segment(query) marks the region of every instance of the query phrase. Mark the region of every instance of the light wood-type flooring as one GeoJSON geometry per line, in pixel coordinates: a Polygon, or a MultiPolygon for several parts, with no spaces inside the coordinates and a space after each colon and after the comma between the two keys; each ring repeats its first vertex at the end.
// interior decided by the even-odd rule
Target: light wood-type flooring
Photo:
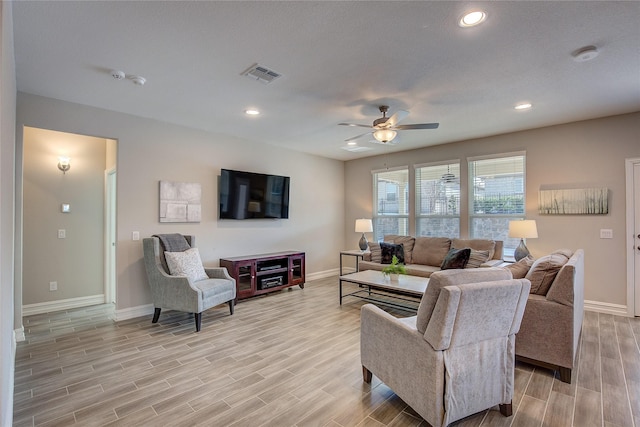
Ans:
{"type": "MultiPolygon", "coordinates": [[[[371,386],[363,383],[359,358],[359,315],[362,302],[353,298],[345,299],[343,307],[338,304],[338,277],[308,282],[304,290],[297,287],[238,303],[233,317],[225,305],[204,312],[201,333],[195,333],[192,314],[163,311],[158,324],[151,324],[151,315],[115,323],[110,318],[114,308],[108,304],[24,318],[26,341],[17,344],[15,381],[14,426],[193,426],[365,426],[424,426],[428,425],[375,376],[371,386]]],[[[585,315],[578,369],[573,372],[573,385],[562,383],[549,371],[518,363],[515,379],[514,415],[506,419],[494,408],[456,422],[456,426],[640,426],[640,320],[588,312],[585,315]]]]}

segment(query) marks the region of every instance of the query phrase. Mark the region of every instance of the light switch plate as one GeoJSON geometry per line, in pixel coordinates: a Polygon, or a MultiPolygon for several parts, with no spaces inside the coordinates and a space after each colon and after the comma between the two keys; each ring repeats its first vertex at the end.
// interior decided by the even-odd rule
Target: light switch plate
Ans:
{"type": "Polygon", "coordinates": [[[63,203],[61,206],[61,212],[64,213],[69,213],[70,211],[70,204],[63,203]]]}
{"type": "Polygon", "coordinates": [[[140,235],[139,231],[133,231],[132,234],[132,240],[136,241],[140,240],[140,235]]]}
{"type": "Polygon", "coordinates": [[[600,229],[600,238],[603,239],[612,239],[613,237],[613,230],[611,229],[600,229]]]}
{"type": "Polygon", "coordinates": [[[64,229],[58,229],[58,238],[61,239],[65,239],[66,237],[66,230],[64,229]]]}

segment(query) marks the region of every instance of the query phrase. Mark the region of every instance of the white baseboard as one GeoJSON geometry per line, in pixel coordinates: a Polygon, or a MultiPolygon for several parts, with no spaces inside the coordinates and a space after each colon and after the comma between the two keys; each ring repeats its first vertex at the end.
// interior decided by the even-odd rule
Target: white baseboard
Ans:
{"type": "Polygon", "coordinates": [[[103,294],[90,296],[45,302],[25,305],[23,305],[22,310],[23,316],[59,311],[81,307],[101,304],[105,304],[105,295],[103,294]]]}
{"type": "Polygon", "coordinates": [[[17,342],[21,342],[26,340],[25,334],[24,331],[24,326],[22,326],[19,328],[14,330],[14,335],[13,333],[14,339],[14,344],[17,342]]]}
{"type": "Polygon", "coordinates": [[[584,309],[590,311],[606,314],[616,315],[628,317],[629,316],[626,305],[608,303],[596,301],[585,300],[584,305],[584,309]]]}
{"type": "Polygon", "coordinates": [[[117,310],[115,312],[115,321],[121,321],[143,316],[152,315],[154,312],[154,306],[155,305],[151,304],[144,305],[117,310]]]}

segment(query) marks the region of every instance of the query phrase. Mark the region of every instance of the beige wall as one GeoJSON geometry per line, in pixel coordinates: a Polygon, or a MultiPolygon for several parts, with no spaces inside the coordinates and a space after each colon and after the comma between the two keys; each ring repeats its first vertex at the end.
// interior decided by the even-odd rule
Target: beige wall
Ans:
{"type": "Polygon", "coordinates": [[[59,300],[100,295],[104,293],[104,174],[106,163],[106,139],[25,127],[23,133],[23,206],[24,210],[23,259],[23,305],[59,300]],[[71,169],[64,175],[57,167],[59,155],[71,157],[71,169]],[[61,203],[69,203],[72,210],[68,213],[61,213],[61,203]],[[58,291],[49,291],[50,281],[57,281],[58,291]],[[59,239],[56,232],[60,229],[66,230],[66,238],[59,239]]]}
{"type": "MultiPolygon", "coordinates": [[[[640,157],[640,112],[472,140],[350,161],[345,164],[345,192],[348,196],[346,200],[345,237],[353,240],[354,234],[352,226],[356,218],[372,216],[372,170],[408,165],[412,174],[413,165],[460,158],[462,164],[461,183],[466,180],[466,159],[470,157],[526,150],[526,217],[537,221],[539,239],[528,239],[527,246],[536,257],[558,248],[585,248],[586,266],[585,300],[626,306],[625,197],[625,158],[640,157]],[[539,189],[568,188],[609,187],[609,215],[561,216],[537,215],[537,197],[539,189]],[[600,239],[599,232],[601,228],[613,229],[614,238],[610,240],[600,239]]],[[[468,218],[464,215],[461,219],[461,234],[468,234],[468,218]]]]}
{"type": "Polygon", "coordinates": [[[18,93],[17,124],[17,144],[20,151],[23,138],[21,131],[23,125],[65,132],[110,138],[118,141],[117,228],[117,310],[122,311],[151,303],[143,265],[141,241],[131,241],[132,231],[139,231],[142,238],[157,233],[175,232],[196,235],[203,262],[208,265],[217,265],[220,257],[293,249],[307,252],[307,274],[323,272],[337,267],[339,249],[344,249],[344,177],[343,162],[323,158],[156,121],[22,93],[18,93]],[[217,181],[221,167],[291,176],[290,220],[222,221],[217,220],[217,181]],[[202,187],[202,222],[195,224],[160,224],[158,220],[158,184],[160,180],[201,183],[202,187]]]}

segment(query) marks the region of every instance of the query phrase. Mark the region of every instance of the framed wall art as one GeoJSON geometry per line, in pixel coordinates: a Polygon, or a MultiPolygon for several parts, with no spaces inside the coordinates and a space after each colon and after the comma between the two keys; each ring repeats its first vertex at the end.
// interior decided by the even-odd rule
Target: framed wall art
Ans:
{"type": "Polygon", "coordinates": [[[552,189],[539,191],[539,214],[558,215],[597,215],[608,214],[608,188],[586,188],[584,189],[552,189]]]}
{"type": "Polygon", "coordinates": [[[165,181],[160,181],[159,212],[159,221],[162,223],[188,223],[201,221],[201,185],[198,183],[188,183],[165,181]]]}

